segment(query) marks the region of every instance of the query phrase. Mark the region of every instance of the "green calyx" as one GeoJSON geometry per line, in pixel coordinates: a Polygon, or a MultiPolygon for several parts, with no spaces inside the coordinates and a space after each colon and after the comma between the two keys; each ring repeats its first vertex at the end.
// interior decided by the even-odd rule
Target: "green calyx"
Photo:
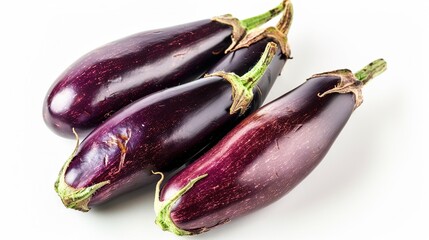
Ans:
{"type": "Polygon", "coordinates": [[[85,212],[90,210],[88,205],[90,201],[92,196],[97,190],[106,185],[110,183],[110,181],[106,181],[95,184],[91,186],[77,189],[72,187],[65,182],[65,174],[68,167],[74,156],[75,156],[79,146],[79,139],[77,133],[73,128],[73,132],[76,137],[76,144],[75,148],[73,152],[69,158],[65,163],[60,171],[58,178],[56,181],[54,186],[57,193],[66,207],[85,212]]]}
{"type": "Polygon", "coordinates": [[[194,184],[207,176],[207,174],[202,175],[195,178],[189,181],[189,183],[179,190],[170,198],[161,202],[159,199],[160,195],[160,188],[161,184],[164,179],[164,175],[160,172],[153,172],[153,174],[157,174],[161,176],[161,177],[156,186],[155,196],[154,203],[154,207],[156,215],[155,223],[164,231],[169,231],[179,236],[189,235],[193,235],[193,233],[179,228],[175,225],[174,221],[171,218],[171,213],[172,207],[178,199],[182,196],[194,186],[194,184]]]}
{"type": "Polygon", "coordinates": [[[284,5],[285,10],[284,13],[279,21],[276,26],[276,28],[286,36],[288,35],[292,23],[293,17],[293,6],[291,2],[290,1],[286,1],[284,2],[285,6],[284,5]]]}
{"type": "Polygon", "coordinates": [[[242,38],[246,36],[247,31],[249,31],[264,24],[282,12],[288,4],[290,0],[285,0],[276,7],[262,14],[246,19],[240,21],[240,20],[236,18],[229,14],[212,18],[213,21],[219,22],[223,24],[231,26],[232,32],[231,38],[232,42],[230,46],[225,50],[225,54],[229,52],[239,43],[242,38]]]}
{"type": "Polygon", "coordinates": [[[344,69],[328,72],[313,75],[310,79],[318,77],[329,76],[335,76],[340,78],[340,82],[333,88],[325,92],[317,95],[320,97],[323,97],[329,94],[336,93],[344,94],[345,93],[353,93],[355,98],[355,103],[354,110],[361,105],[363,101],[362,88],[367,82],[384,72],[387,68],[387,63],[383,59],[379,59],[372,62],[366,66],[361,70],[354,74],[348,69],[344,69]]]}
{"type": "Polygon", "coordinates": [[[283,14],[276,27],[270,27],[263,29],[257,29],[250,32],[233,48],[229,51],[234,51],[242,48],[246,48],[255,43],[263,39],[267,38],[275,42],[280,46],[282,53],[288,57],[290,56],[290,50],[288,44],[287,35],[290,29],[292,23],[293,17],[293,4],[289,1],[285,1],[285,9],[283,14]]]}
{"type": "Polygon", "coordinates": [[[205,77],[209,77],[216,76],[221,77],[226,80],[231,84],[232,88],[232,98],[233,102],[230,108],[230,115],[240,111],[240,115],[244,114],[253,99],[253,88],[255,87],[266,71],[273,58],[275,54],[277,49],[277,45],[273,42],[269,42],[266,47],[265,50],[257,64],[248,72],[242,76],[239,76],[234,73],[229,73],[222,71],[206,75],[205,77]]]}
{"type": "Polygon", "coordinates": [[[238,19],[231,16],[232,15],[227,14],[227,15],[220,16],[212,18],[213,21],[216,21],[226,25],[228,25],[232,27],[232,32],[231,39],[232,43],[231,44],[225,51],[225,53],[227,53],[233,49],[238,43],[246,34],[246,29],[243,27],[238,19]]]}
{"type": "MultiPolygon", "coordinates": [[[[293,19],[293,6],[289,0],[285,0],[278,6],[276,10],[271,10],[275,13],[284,12],[276,27],[270,27],[265,29],[252,31],[248,34],[237,44],[233,47],[232,46],[225,52],[238,50],[238,49],[247,47],[265,38],[268,38],[273,41],[269,43],[259,61],[249,72],[242,76],[239,76],[233,73],[227,73],[222,71],[206,75],[206,77],[215,76],[221,77],[231,83],[233,103],[230,109],[230,114],[233,114],[239,111],[241,116],[247,110],[253,98],[253,89],[264,74],[275,54],[278,45],[285,56],[290,57],[290,51],[287,40],[287,36],[293,19]]],[[[250,26],[253,20],[248,23],[241,23],[244,25],[250,26]]]]}

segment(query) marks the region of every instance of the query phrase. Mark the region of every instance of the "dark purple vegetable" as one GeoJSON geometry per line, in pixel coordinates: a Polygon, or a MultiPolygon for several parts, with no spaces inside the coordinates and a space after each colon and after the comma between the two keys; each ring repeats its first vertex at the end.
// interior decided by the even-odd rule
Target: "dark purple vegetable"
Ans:
{"type": "Polygon", "coordinates": [[[381,59],[372,63],[354,76],[349,70],[342,70],[315,75],[299,87],[265,106],[248,117],[232,130],[216,145],[204,155],[171,178],[159,194],[159,189],[163,176],[158,184],[155,200],[156,222],[163,230],[167,230],[179,235],[188,235],[201,233],[241,215],[263,207],[280,198],[292,189],[315,168],[327,152],[355,109],[362,102],[361,89],[364,83],[385,70],[387,64],[381,59]]]}
{"type": "Polygon", "coordinates": [[[246,31],[254,28],[266,22],[284,10],[285,2],[264,14],[240,21],[230,15],[218,17],[163,29],[153,30],[140,33],[113,42],[91,52],[76,61],[57,79],[48,92],[45,99],[43,109],[43,116],[46,124],[56,133],[65,137],[73,137],[72,127],[80,134],[85,135],[121,108],[142,97],[157,91],[198,79],[206,70],[222,58],[225,52],[233,48],[240,39],[245,35],[246,31]]]}
{"type": "MultiPolygon", "coordinates": [[[[255,43],[248,48],[242,48],[228,54],[237,54],[237,58],[224,57],[235,67],[229,70],[242,73],[253,62],[253,67],[240,77],[234,73],[216,72],[202,79],[152,94],[127,106],[94,130],[75,150],[60,172],[55,188],[66,207],[84,211],[91,207],[105,202],[116,196],[155,181],[152,171],[170,171],[182,165],[206,147],[214,142],[242,120],[244,116],[258,108],[268,93],[272,84],[280,73],[288,57],[272,42],[267,43],[265,39],[255,43]],[[242,52],[257,51],[261,44],[265,44],[264,51],[260,51],[258,55],[252,53],[253,60],[241,65],[236,63],[242,61],[242,52]]],[[[283,18],[291,18],[291,9],[288,5],[283,18]]],[[[281,38],[274,40],[285,45],[286,38],[284,34],[281,38]]]]}

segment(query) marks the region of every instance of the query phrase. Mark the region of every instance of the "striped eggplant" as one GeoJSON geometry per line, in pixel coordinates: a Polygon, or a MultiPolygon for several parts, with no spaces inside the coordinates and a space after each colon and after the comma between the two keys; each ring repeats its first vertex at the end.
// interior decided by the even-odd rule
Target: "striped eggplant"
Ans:
{"type": "Polygon", "coordinates": [[[224,54],[236,46],[237,42],[245,36],[247,31],[256,27],[266,22],[284,10],[286,0],[275,8],[263,14],[250,18],[241,21],[229,15],[222,16],[167,28],[147,31],[140,33],[115,41],[90,52],[79,59],[61,74],[48,91],[43,104],[43,117],[46,124],[57,134],[64,137],[73,137],[72,127],[81,135],[85,135],[92,129],[99,125],[114,113],[134,101],[144,96],[163,89],[183,84],[197,79],[224,56],[224,54]]]}
{"type": "Polygon", "coordinates": [[[354,75],[348,70],[341,70],[314,75],[300,86],[263,107],[249,116],[231,131],[217,144],[197,160],[172,177],[160,191],[160,185],[164,174],[157,172],[162,176],[157,185],[155,200],[156,222],[163,230],[167,230],[179,235],[189,235],[201,233],[237,217],[261,208],[281,198],[298,184],[316,167],[326,154],[353,112],[362,102],[361,88],[368,81],[386,69],[385,60],[378,59],[354,75]]]}

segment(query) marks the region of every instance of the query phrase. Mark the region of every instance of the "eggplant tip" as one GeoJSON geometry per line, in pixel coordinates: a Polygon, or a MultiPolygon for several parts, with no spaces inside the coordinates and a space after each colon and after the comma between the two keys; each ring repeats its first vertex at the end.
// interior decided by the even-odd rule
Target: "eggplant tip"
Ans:
{"type": "Polygon", "coordinates": [[[89,211],[89,203],[93,194],[99,189],[104,186],[110,183],[110,181],[105,181],[95,184],[91,186],[77,189],[67,184],[65,180],[65,174],[68,167],[70,163],[76,154],[79,146],[79,138],[74,128],[72,130],[76,138],[76,145],[71,155],[65,163],[60,171],[58,178],[54,186],[55,190],[61,199],[65,207],[85,212],[89,211]]]}
{"type": "Polygon", "coordinates": [[[55,184],[55,190],[59,196],[65,207],[81,211],[86,212],[90,210],[89,205],[91,198],[96,191],[102,187],[110,183],[110,181],[105,181],[91,186],[78,189],[72,187],[68,185],[65,181],[61,181],[61,179],[58,179],[55,184]]]}
{"type": "Polygon", "coordinates": [[[160,194],[160,184],[163,179],[163,175],[161,173],[161,178],[157,185],[156,189],[155,198],[155,202],[154,204],[156,215],[155,223],[164,231],[169,231],[179,236],[189,235],[193,235],[194,233],[179,228],[174,222],[171,216],[172,207],[177,200],[194,186],[195,183],[207,176],[207,174],[202,175],[195,178],[189,181],[189,183],[179,190],[171,197],[167,200],[163,201],[159,201],[160,194]]]}
{"type": "Polygon", "coordinates": [[[160,212],[159,211],[156,217],[155,222],[163,231],[168,231],[173,233],[176,235],[181,236],[192,235],[192,233],[185,230],[183,230],[176,226],[174,222],[171,218],[170,215],[171,211],[171,207],[166,206],[165,208],[162,208],[160,212]]]}

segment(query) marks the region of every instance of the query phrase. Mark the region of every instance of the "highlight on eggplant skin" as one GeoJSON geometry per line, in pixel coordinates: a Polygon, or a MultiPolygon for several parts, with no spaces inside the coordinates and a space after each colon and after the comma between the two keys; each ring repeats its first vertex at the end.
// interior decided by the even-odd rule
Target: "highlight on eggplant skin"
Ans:
{"type": "Polygon", "coordinates": [[[188,235],[199,234],[219,225],[263,207],[281,198],[303,180],[322,160],[356,108],[362,103],[361,87],[369,80],[386,70],[386,62],[379,58],[354,75],[348,70],[341,70],[314,75],[300,86],[263,107],[248,117],[227,134],[223,139],[197,160],[172,177],[160,190],[163,175],[158,183],[155,198],[156,223],[164,230],[180,235],[188,235]]]}
{"type": "Polygon", "coordinates": [[[283,11],[286,2],[282,3],[267,13],[246,19],[241,21],[229,15],[194,22],[162,29],[152,30],[136,34],[113,42],[92,51],[80,58],[62,73],[53,84],[46,95],[43,105],[43,117],[46,124],[52,131],[61,136],[70,138],[74,137],[72,127],[83,137],[90,131],[123,107],[144,96],[166,88],[180,85],[197,79],[224,56],[226,50],[231,49],[245,35],[246,31],[261,25],[283,11]]]}

